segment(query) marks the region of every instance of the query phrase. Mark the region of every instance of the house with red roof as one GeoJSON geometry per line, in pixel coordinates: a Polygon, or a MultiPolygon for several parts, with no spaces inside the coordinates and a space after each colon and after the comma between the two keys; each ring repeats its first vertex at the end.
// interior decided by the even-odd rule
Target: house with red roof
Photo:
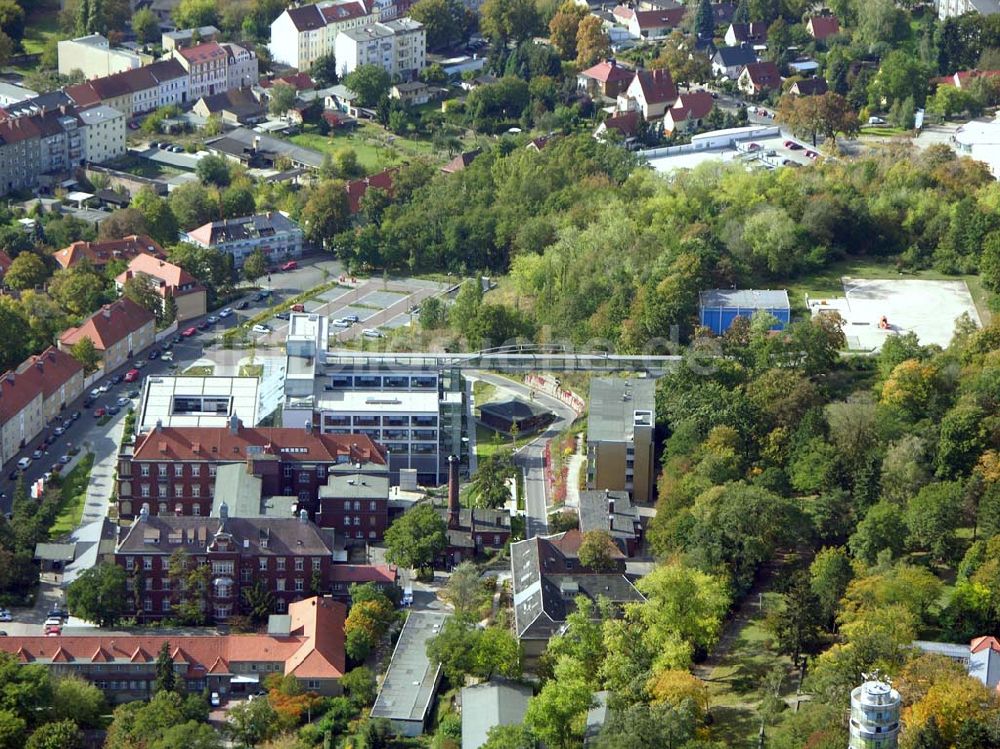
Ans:
{"type": "Polygon", "coordinates": [[[820,41],[823,41],[832,36],[840,33],[839,21],[836,16],[815,16],[808,19],[805,26],[808,33],[814,38],[820,41]]]}
{"type": "Polygon", "coordinates": [[[60,335],[58,345],[61,350],[69,352],[76,343],[84,338],[89,338],[101,356],[101,364],[105,373],[109,373],[155,342],[155,316],[129,298],[122,298],[110,304],[105,305],[79,326],[69,328],[60,335]]]}
{"type": "Polygon", "coordinates": [[[183,635],[116,633],[112,634],[0,637],[0,650],[14,655],[19,663],[43,665],[60,674],[70,672],[96,685],[112,704],[152,698],[156,681],[157,655],[166,642],[174,665],[174,670],[188,693],[217,692],[225,699],[254,693],[261,689],[264,677],[272,673],[297,676],[304,689],[324,695],[335,695],[341,692],[339,681],[346,670],[344,639],[345,605],[329,597],[300,597],[288,606],[287,615],[271,618],[266,634],[183,635]]]}
{"type": "Polygon", "coordinates": [[[182,268],[163,259],[143,253],[132,258],[127,269],[114,279],[119,293],[123,292],[125,284],[129,279],[142,276],[150,282],[165,304],[167,299],[172,299],[176,307],[176,321],[180,323],[206,314],[207,308],[207,290],[193,276],[182,268]]]}
{"type": "Polygon", "coordinates": [[[780,89],[782,81],[779,70],[774,62],[769,61],[746,64],[737,81],[737,87],[749,96],[757,96],[772,90],[780,89]]]}
{"type": "Polygon", "coordinates": [[[111,260],[119,260],[129,262],[140,254],[145,254],[162,259],[166,257],[164,250],[157,242],[147,235],[129,235],[121,239],[96,242],[78,241],[54,253],[53,257],[63,269],[69,269],[83,262],[87,262],[100,272],[111,260]]]}
{"type": "Polygon", "coordinates": [[[189,76],[189,96],[194,102],[204,96],[208,96],[228,90],[227,51],[217,42],[211,41],[189,47],[175,48],[172,52],[173,58],[177,60],[189,76]]]}
{"type": "Polygon", "coordinates": [[[42,391],[35,379],[22,377],[15,371],[9,371],[0,375],[0,453],[0,458],[5,464],[40,434],[45,425],[42,391]]]}
{"type": "Polygon", "coordinates": [[[971,641],[969,653],[969,675],[978,679],[990,689],[997,690],[1000,685],[1000,642],[996,637],[990,636],[976,637],[971,641]]]}
{"type": "Polygon", "coordinates": [[[960,89],[967,87],[972,81],[981,78],[993,78],[1000,77],[1000,70],[986,70],[972,69],[974,70],[958,71],[951,75],[936,78],[932,81],[939,85],[952,85],[960,89]]]}
{"type": "Polygon", "coordinates": [[[706,91],[695,91],[690,93],[680,94],[673,106],[667,109],[664,118],[664,132],[670,135],[683,132],[689,132],[701,127],[703,120],[711,112],[714,102],[710,93],[706,91]]]}
{"type": "Polygon", "coordinates": [[[663,118],[667,108],[674,104],[678,96],[678,91],[668,70],[664,69],[652,70],[641,69],[636,71],[631,82],[623,93],[618,96],[618,111],[638,110],[647,122],[663,118]]]}
{"type": "Polygon", "coordinates": [[[481,148],[476,148],[459,154],[446,164],[440,168],[441,173],[452,174],[464,170],[483,152],[481,148]]]}
{"type": "Polygon", "coordinates": [[[614,99],[624,90],[631,81],[634,75],[634,71],[624,66],[619,65],[615,59],[602,61],[591,67],[577,74],[577,89],[593,97],[601,96],[614,99]]]}
{"type": "Polygon", "coordinates": [[[369,189],[381,189],[391,196],[393,192],[393,180],[398,171],[398,167],[393,167],[376,174],[353,180],[347,183],[346,188],[351,216],[353,216],[360,212],[362,199],[369,189]]]}
{"type": "Polygon", "coordinates": [[[627,20],[626,25],[630,36],[635,39],[659,39],[665,37],[681,26],[687,13],[687,7],[682,6],[664,10],[659,9],[651,10],[634,10],[627,20]]]}
{"type": "Polygon", "coordinates": [[[67,353],[54,346],[50,346],[40,354],[31,356],[20,365],[17,371],[21,378],[34,382],[42,392],[42,406],[44,420],[49,421],[55,418],[72,402],[84,392],[84,370],[81,364],[67,353]]]}
{"type": "Polygon", "coordinates": [[[335,599],[350,603],[350,586],[357,584],[372,584],[380,589],[392,598],[392,589],[398,587],[398,571],[396,566],[387,564],[375,565],[336,564],[331,567],[330,574],[330,588],[335,599]]]}
{"type": "Polygon", "coordinates": [[[2,281],[2,278],[6,273],[9,269],[12,263],[12,259],[10,257],[6,252],[0,250],[0,281],[2,281]]]}
{"type": "Polygon", "coordinates": [[[631,146],[638,136],[640,124],[640,113],[635,110],[613,114],[605,119],[596,129],[593,135],[595,139],[604,142],[608,139],[608,133],[614,133],[623,143],[627,147],[631,146]]]}

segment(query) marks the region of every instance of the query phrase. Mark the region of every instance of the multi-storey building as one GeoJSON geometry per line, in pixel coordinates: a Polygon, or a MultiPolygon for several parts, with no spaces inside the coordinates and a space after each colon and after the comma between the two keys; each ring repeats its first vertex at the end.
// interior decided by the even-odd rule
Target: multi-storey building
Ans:
{"type": "Polygon", "coordinates": [[[220,46],[226,54],[226,90],[230,91],[242,88],[247,88],[257,84],[259,77],[258,59],[254,51],[233,43],[224,43],[220,46]]]}
{"type": "Polygon", "coordinates": [[[349,543],[358,544],[381,540],[388,526],[389,479],[387,471],[375,475],[371,470],[351,472],[348,468],[344,474],[330,475],[326,485],[319,488],[315,516],[317,524],[325,528],[332,528],[341,533],[349,543]]]}
{"type": "Polygon", "coordinates": [[[317,4],[308,4],[286,9],[271,25],[271,34],[269,49],[273,60],[301,71],[309,71],[318,57],[334,52],[336,38],[338,33],[369,24],[376,20],[368,11],[363,2],[345,2],[336,4],[324,2],[317,4]]]}
{"type": "Polygon", "coordinates": [[[202,601],[209,616],[216,621],[223,621],[236,614],[244,613],[242,591],[261,582],[274,598],[276,612],[285,613],[292,602],[327,589],[333,560],[333,534],[322,530],[309,520],[307,511],[302,509],[299,517],[274,518],[270,517],[242,518],[229,517],[226,504],[221,505],[219,516],[190,517],[150,514],[148,504],[144,504],[139,514],[116,547],[115,562],[129,573],[127,593],[131,610],[144,619],[168,618],[185,593],[170,574],[170,561],[183,555],[186,566],[209,565],[211,574],[210,583],[202,601]]]}
{"type": "Polygon", "coordinates": [[[155,318],[153,314],[130,299],[122,298],[101,308],[78,327],[72,327],[61,333],[58,344],[60,349],[68,352],[76,342],[85,338],[90,338],[101,355],[103,370],[107,373],[112,371],[155,342],[155,318]]]}
{"type": "Polygon", "coordinates": [[[34,117],[22,117],[14,119],[0,121],[0,195],[14,191],[34,188],[38,183],[39,176],[43,171],[41,167],[41,153],[40,142],[41,130],[34,117]]]}
{"type": "Polygon", "coordinates": [[[40,354],[28,358],[18,369],[23,379],[36,384],[41,389],[43,398],[42,404],[43,418],[47,421],[54,419],[83,392],[84,382],[84,373],[82,365],[65,352],[51,346],[40,354]]]}
{"type": "Polygon", "coordinates": [[[157,674],[157,656],[164,643],[168,645],[176,677],[189,693],[218,692],[223,698],[257,692],[268,674],[294,675],[305,689],[325,695],[340,694],[339,680],[346,670],[343,627],[346,616],[346,605],[330,598],[309,597],[289,604],[287,615],[272,617],[266,634],[160,635],[116,633],[112,635],[16,636],[0,638],[0,651],[14,654],[21,662],[44,665],[56,676],[75,675],[90,681],[103,691],[109,702],[115,703],[148,699],[153,695],[157,674]]]}
{"type": "Polygon", "coordinates": [[[901,699],[899,692],[891,687],[889,683],[880,679],[876,674],[851,692],[850,734],[849,749],[897,749],[900,726],[901,699]]]}
{"type": "Polygon", "coordinates": [[[207,310],[207,289],[182,268],[152,255],[140,253],[129,262],[128,268],[115,278],[115,282],[119,293],[123,292],[125,284],[130,278],[141,276],[149,279],[165,305],[167,299],[172,299],[176,306],[176,322],[181,322],[204,315],[207,310]]]}
{"type": "Polygon", "coordinates": [[[413,79],[426,65],[426,33],[423,25],[409,18],[403,18],[383,23],[376,23],[340,32],[336,38],[334,47],[337,66],[343,76],[362,65],[374,65],[386,70],[392,77],[407,80],[413,79]]]}
{"type": "Polygon", "coordinates": [[[261,250],[269,261],[274,262],[301,257],[303,250],[303,230],[283,212],[277,211],[208,223],[181,235],[181,240],[206,248],[212,248],[231,255],[237,268],[241,267],[246,258],[257,249],[261,250]]]}
{"type": "Polygon", "coordinates": [[[183,29],[161,33],[161,47],[168,52],[181,47],[190,46],[195,43],[217,41],[220,31],[216,27],[210,25],[197,28],[183,29]]]}
{"type": "Polygon", "coordinates": [[[80,111],[78,115],[83,124],[83,136],[85,157],[88,162],[98,164],[124,156],[126,152],[126,120],[124,114],[113,108],[103,104],[80,111]]]}
{"type": "Polygon", "coordinates": [[[189,77],[189,96],[194,100],[228,90],[228,81],[227,64],[229,52],[216,42],[207,42],[193,46],[174,49],[172,55],[182,65],[189,77]]]}
{"type": "Polygon", "coordinates": [[[119,455],[117,485],[119,516],[131,519],[144,503],[149,503],[151,515],[176,514],[194,516],[208,515],[212,504],[218,467],[228,463],[244,463],[249,473],[261,479],[261,496],[290,496],[308,504],[316,500],[320,487],[326,484],[331,469],[351,463],[386,465],[384,449],[362,434],[333,435],[297,428],[244,427],[234,414],[228,427],[157,427],[137,439],[134,445],[124,445],[119,455]]]}
{"type": "Polygon", "coordinates": [[[90,107],[100,104],[108,105],[122,112],[128,120],[138,115],[172,104],[183,104],[189,100],[189,73],[176,59],[158,61],[137,69],[129,70],[67,87],[65,92],[75,104],[81,107],[90,107]]]}
{"type": "Polygon", "coordinates": [[[69,76],[76,72],[82,73],[85,79],[104,77],[128,70],[140,68],[143,63],[142,58],[133,52],[123,49],[112,49],[108,39],[96,33],[70,40],[57,41],[58,71],[61,76],[69,76]]]}
{"type": "Polygon", "coordinates": [[[955,17],[970,13],[978,13],[982,15],[989,15],[1000,13],[1000,0],[934,0],[940,20],[944,20],[950,17],[955,17]]]}
{"type": "Polygon", "coordinates": [[[103,270],[108,263],[114,260],[129,262],[140,254],[148,254],[163,260],[166,256],[164,250],[157,242],[147,235],[129,235],[121,239],[98,242],[77,241],[53,254],[54,259],[64,269],[71,268],[82,262],[86,262],[99,271],[103,270]]]}
{"type": "Polygon", "coordinates": [[[587,489],[594,489],[630,492],[636,502],[648,503],[654,500],[654,473],[655,381],[651,379],[595,378],[591,383],[587,446],[587,489]]]}

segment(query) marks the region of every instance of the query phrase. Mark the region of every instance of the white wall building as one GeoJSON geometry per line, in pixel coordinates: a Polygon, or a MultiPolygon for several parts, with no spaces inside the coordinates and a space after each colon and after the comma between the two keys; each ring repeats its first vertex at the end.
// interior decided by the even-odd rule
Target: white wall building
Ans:
{"type": "Polygon", "coordinates": [[[92,163],[103,163],[125,155],[126,151],[126,119],[123,113],[107,105],[101,105],[78,112],[79,116],[84,125],[84,136],[86,160],[92,163]]]}
{"type": "Polygon", "coordinates": [[[339,33],[375,22],[379,18],[369,13],[364,3],[352,0],[347,2],[310,4],[286,9],[271,25],[269,48],[273,60],[301,71],[308,71],[318,57],[334,51],[336,38],[339,33]]]}
{"type": "Polygon", "coordinates": [[[99,34],[93,34],[71,40],[62,40],[57,43],[58,71],[60,75],[68,76],[74,71],[81,71],[86,79],[108,76],[120,72],[141,67],[143,62],[139,55],[124,49],[111,49],[108,39],[99,34]]]}
{"type": "Polygon", "coordinates": [[[254,86],[258,83],[259,75],[258,59],[255,52],[233,43],[224,43],[220,45],[227,55],[226,64],[227,90],[233,90],[241,88],[254,86]]]}
{"type": "Polygon", "coordinates": [[[192,100],[226,91],[228,84],[227,64],[228,54],[221,45],[215,42],[209,42],[190,47],[175,49],[172,53],[189,75],[189,95],[192,100]]]}
{"type": "Polygon", "coordinates": [[[421,24],[408,17],[385,23],[376,23],[364,27],[341,32],[337,36],[335,44],[336,63],[342,76],[362,65],[375,65],[384,69],[393,76],[406,80],[415,77],[426,65],[426,32],[421,24]]]}
{"type": "Polygon", "coordinates": [[[938,15],[941,20],[951,17],[956,17],[971,12],[975,12],[985,15],[1000,13],[1000,0],[934,0],[938,15]]]}

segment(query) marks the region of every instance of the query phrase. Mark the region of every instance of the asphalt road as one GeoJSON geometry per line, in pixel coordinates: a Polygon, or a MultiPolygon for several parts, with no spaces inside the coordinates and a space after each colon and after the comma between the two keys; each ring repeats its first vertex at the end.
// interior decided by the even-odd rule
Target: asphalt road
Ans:
{"type": "MultiPolygon", "coordinates": [[[[574,411],[557,399],[541,392],[534,391],[534,400],[556,414],[556,418],[543,433],[515,452],[514,462],[524,475],[526,522],[526,538],[547,533],[548,508],[544,475],[543,455],[546,442],[554,438],[567,429],[577,417],[574,411]]],[[[523,384],[502,376],[476,371],[477,378],[503,389],[511,391],[526,399],[530,398],[533,389],[523,384]]]]}

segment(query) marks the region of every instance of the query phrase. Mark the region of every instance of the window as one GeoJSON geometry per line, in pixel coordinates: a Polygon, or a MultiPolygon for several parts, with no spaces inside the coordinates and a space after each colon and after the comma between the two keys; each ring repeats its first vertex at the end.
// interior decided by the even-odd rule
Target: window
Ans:
{"type": "Polygon", "coordinates": [[[158,505],[158,512],[160,515],[164,515],[167,511],[167,507],[166,503],[160,502],[158,505]]]}
{"type": "Polygon", "coordinates": [[[350,500],[344,500],[344,509],[346,510],[350,510],[351,506],[351,504],[350,500]]]}
{"type": "Polygon", "coordinates": [[[280,557],[276,559],[277,567],[278,572],[285,572],[285,558],[280,557]]]}
{"type": "Polygon", "coordinates": [[[166,591],[170,590],[171,585],[169,577],[164,577],[161,582],[161,586],[162,590],[166,591]]]}
{"type": "Polygon", "coordinates": [[[276,602],[275,606],[278,613],[283,613],[286,608],[286,603],[284,599],[279,598],[276,602]]]}
{"type": "Polygon", "coordinates": [[[200,497],[200,487],[197,483],[191,486],[191,496],[195,498],[200,497]]]}
{"type": "Polygon", "coordinates": [[[234,575],[234,562],[231,560],[226,560],[224,561],[217,561],[212,563],[213,575],[234,575]]]}
{"type": "Polygon", "coordinates": [[[134,592],[134,580],[131,578],[127,578],[126,583],[126,593],[130,593],[134,592]]]}
{"type": "Polygon", "coordinates": [[[143,558],[143,570],[153,570],[153,562],[152,557],[147,556],[143,558]]]}
{"type": "Polygon", "coordinates": [[[304,471],[300,473],[298,479],[299,483],[308,483],[310,478],[310,473],[304,471]]]}
{"type": "Polygon", "coordinates": [[[140,464],[140,475],[144,477],[148,477],[150,473],[149,464],[140,464]]]}
{"type": "Polygon", "coordinates": [[[259,571],[267,571],[268,567],[268,559],[265,557],[258,558],[259,571]]]}
{"type": "Polygon", "coordinates": [[[158,464],[158,475],[161,477],[167,477],[167,464],[158,464]]]}
{"type": "MultiPolygon", "coordinates": [[[[252,579],[252,569],[248,568],[242,568],[241,571],[241,583],[250,583],[252,579]]],[[[266,561],[267,560],[261,560],[266,561]]]]}
{"type": "Polygon", "coordinates": [[[354,501],[353,509],[356,511],[360,511],[360,501],[354,501]]]}
{"type": "Polygon", "coordinates": [[[130,556],[126,556],[126,569],[129,570],[133,568],[134,566],[134,557],[130,556]]]}
{"type": "Polygon", "coordinates": [[[147,484],[142,484],[140,488],[142,497],[147,498],[150,496],[150,486],[147,484]]]}
{"type": "Polygon", "coordinates": [[[376,532],[372,530],[373,531],[369,531],[368,537],[371,539],[375,539],[376,537],[376,532]]]}
{"type": "Polygon", "coordinates": [[[144,582],[145,584],[144,586],[146,591],[152,591],[153,585],[153,578],[147,577],[144,582]]]}
{"type": "Polygon", "coordinates": [[[290,478],[292,475],[292,467],[288,465],[286,465],[283,470],[283,474],[285,478],[290,478]]]}
{"type": "Polygon", "coordinates": [[[304,581],[301,579],[295,579],[294,583],[295,591],[300,592],[304,591],[304,581]]]}
{"type": "Polygon", "coordinates": [[[493,538],[493,542],[495,546],[499,546],[500,542],[500,537],[498,534],[494,534],[493,538]]]}
{"type": "Polygon", "coordinates": [[[285,578],[280,578],[276,580],[276,591],[281,592],[285,591],[285,578]]]}
{"type": "Polygon", "coordinates": [[[194,477],[200,477],[200,464],[191,464],[191,475],[194,477]]]}
{"type": "Polygon", "coordinates": [[[215,464],[211,464],[208,468],[210,477],[215,477],[217,473],[217,467],[215,464]]]}
{"type": "Polygon", "coordinates": [[[374,516],[369,516],[369,524],[373,526],[377,524],[377,518],[374,516]]]}
{"type": "Polygon", "coordinates": [[[183,476],[183,468],[184,468],[183,464],[174,464],[174,476],[179,478],[183,476]]]}
{"type": "Polygon", "coordinates": [[[162,600],[161,609],[163,613],[169,613],[171,609],[171,605],[170,600],[166,598],[162,600]]]}
{"type": "Polygon", "coordinates": [[[358,526],[361,524],[361,520],[360,516],[354,516],[354,523],[352,523],[356,526],[358,526]]]}
{"type": "Polygon", "coordinates": [[[299,572],[303,571],[304,567],[304,560],[300,557],[296,557],[294,560],[294,567],[295,571],[299,572]]]}
{"type": "Polygon", "coordinates": [[[376,511],[377,509],[377,505],[376,501],[371,501],[370,504],[370,511],[376,511]]]}
{"type": "Polygon", "coordinates": [[[321,558],[312,558],[312,571],[320,571],[321,567],[321,558]]]}
{"type": "Polygon", "coordinates": [[[149,612],[153,612],[153,603],[151,598],[147,597],[144,600],[144,606],[143,604],[144,611],[149,612]]]}
{"type": "Polygon", "coordinates": [[[201,513],[200,508],[200,504],[196,503],[192,505],[192,514],[195,516],[200,516],[201,513]]]}

